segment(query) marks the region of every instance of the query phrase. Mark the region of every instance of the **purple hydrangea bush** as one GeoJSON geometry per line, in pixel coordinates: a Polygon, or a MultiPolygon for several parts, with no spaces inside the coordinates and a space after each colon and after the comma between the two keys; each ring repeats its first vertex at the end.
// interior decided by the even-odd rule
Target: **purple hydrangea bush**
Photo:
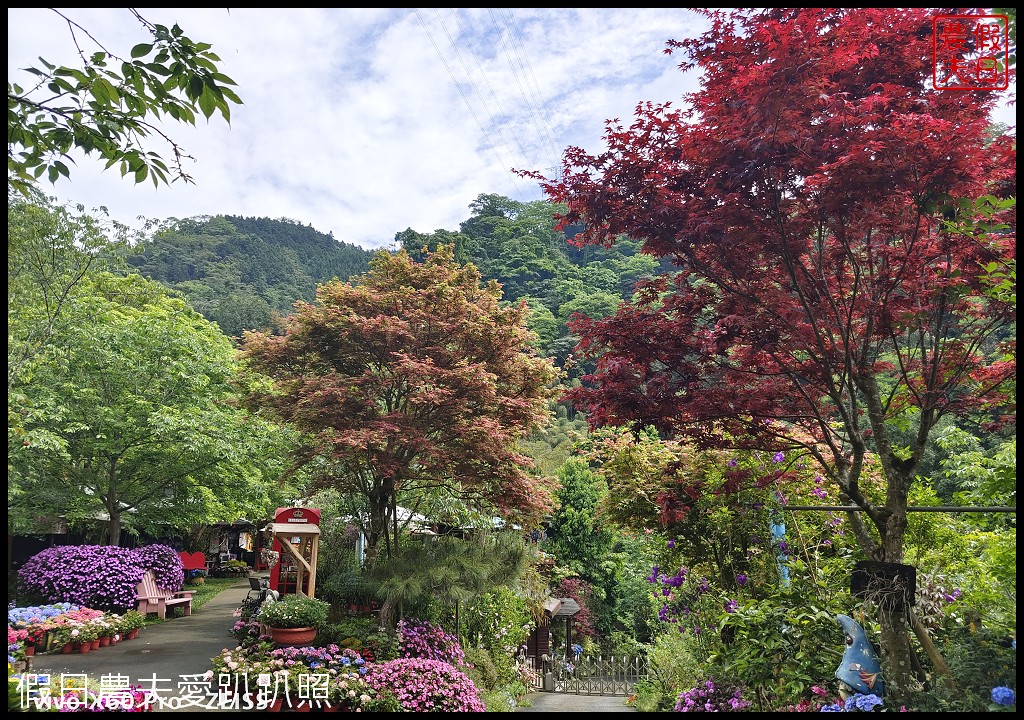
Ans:
{"type": "Polygon", "coordinates": [[[108,545],[69,545],[48,548],[30,558],[18,571],[19,582],[27,593],[38,596],[52,603],[70,603],[92,608],[120,611],[134,608],[136,604],[136,588],[147,570],[153,570],[159,585],[173,591],[179,590],[184,583],[184,574],[180,558],[172,548],[164,545],[149,545],[134,550],[108,545]]]}
{"type": "Polygon", "coordinates": [[[367,685],[379,692],[390,692],[396,697],[405,712],[486,712],[485,705],[472,681],[462,672],[447,662],[422,658],[399,658],[388,662],[371,664],[365,677],[367,685]]]}
{"type": "Polygon", "coordinates": [[[185,576],[184,570],[179,553],[167,545],[159,544],[152,544],[137,548],[134,552],[139,564],[144,568],[153,572],[157,585],[173,592],[180,590],[184,584],[185,576]]]}

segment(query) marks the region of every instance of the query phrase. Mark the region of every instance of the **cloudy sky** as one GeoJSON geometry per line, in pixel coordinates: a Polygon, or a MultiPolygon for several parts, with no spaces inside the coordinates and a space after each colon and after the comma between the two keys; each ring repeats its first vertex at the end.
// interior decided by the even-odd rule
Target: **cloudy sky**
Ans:
{"type": "MultiPolygon", "coordinates": [[[[292,219],[366,248],[389,247],[397,231],[455,230],[469,215],[468,205],[481,193],[493,193],[524,201],[543,199],[536,184],[514,175],[513,168],[553,173],[568,145],[600,151],[605,120],[616,117],[628,122],[638,101],[679,103],[684,94],[696,89],[696,77],[677,70],[678,59],[663,54],[666,40],[690,37],[704,30],[705,21],[686,9],[480,8],[222,9],[145,9],[142,14],[154,23],[179,25],[191,40],[211,43],[245,105],[233,107],[230,128],[217,116],[194,127],[169,123],[163,127],[196,160],[185,165],[196,185],[138,186],[94,160],[80,159],[69,180],[43,187],[59,199],[108,209],[114,219],[137,226],[139,216],[154,219],[222,214],[292,219]]],[[[77,63],[66,21],[47,9],[8,9],[8,80],[30,85],[29,76],[18,71],[41,56],[59,65],[77,63]]],[[[149,38],[126,9],[62,9],[114,54],[127,56],[132,46],[149,38]]],[[[1012,109],[1000,120],[1016,124],[1012,109]]],[[[170,156],[165,147],[153,146],[165,159],[170,156]]]]}
{"type": "MultiPolygon", "coordinates": [[[[185,167],[196,184],[136,185],[94,160],[80,159],[69,180],[43,186],[57,197],[91,207],[106,206],[115,219],[135,225],[137,216],[159,219],[210,214],[286,217],[370,249],[390,245],[396,233],[410,227],[419,232],[452,229],[470,216],[469,205],[480,193],[494,193],[525,201],[543,199],[537,184],[517,177],[511,168],[549,172],[560,165],[561,152],[570,144],[597,151],[607,118],[630,119],[637,101],[677,101],[695,86],[662,51],[667,39],[691,36],[705,27],[701,19],[684,9],[490,9],[486,8],[234,9],[143,9],[142,14],[154,23],[179,25],[191,40],[211,43],[245,105],[233,107],[231,127],[216,115],[194,127],[170,123],[163,128],[196,159],[185,167]]],[[[9,79],[28,85],[29,77],[16,71],[41,57],[63,65],[77,62],[66,22],[48,9],[9,9],[9,79]]],[[[148,37],[126,9],[62,9],[112,52],[123,56],[148,37]]]]}

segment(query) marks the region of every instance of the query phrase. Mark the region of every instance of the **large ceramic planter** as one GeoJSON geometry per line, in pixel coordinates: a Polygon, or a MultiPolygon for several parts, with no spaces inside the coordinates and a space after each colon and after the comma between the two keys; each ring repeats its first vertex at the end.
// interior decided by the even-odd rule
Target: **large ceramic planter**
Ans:
{"type": "Polygon", "coordinates": [[[316,638],[317,632],[317,627],[293,628],[281,628],[269,627],[271,639],[274,643],[284,645],[305,645],[311,642],[316,638]]]}

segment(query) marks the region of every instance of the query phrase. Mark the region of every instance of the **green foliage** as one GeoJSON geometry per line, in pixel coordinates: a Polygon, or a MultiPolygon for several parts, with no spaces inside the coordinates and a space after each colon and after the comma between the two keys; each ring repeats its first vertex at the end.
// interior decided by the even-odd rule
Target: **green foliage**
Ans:
{"type": "Polygon", "coordinates": [[[139,273],[182,292],[196,310],[215,323],[229,336],[239,336],[246,330],[270,330],[281,316],[292,312],[295,301],[313,301],[317,284],[337,278],[346,280],[367,270],[372,252],[338,240],[292,220],[230,216],[168,221],[159,231],[135,246],[126,261],[139,273]]]}
{"type": "Polygon", "coordinates": [[[549,539],[545,548],[556,557],[560,565],[568,568],[591,583],[604,579],[600,570],[611,549],[612,534],[608,528],[602,526],[595,512],[605,492],[604,483],[589,470],[585,461],[570,458],[559,471],[558,478],[560,485],[557,497],[559,506],[552,516],[549,526],[549,539]]]}
{"type": "Polygon", "coordinates": [[[220,59],[207,43],[191,41],[177,24],[169,27],[151,23],[132,8],[131,12],[153,38],[132,47],[128,58],[110,52],[90,33],[68,19],[69,33],[83,60],[82,68],[58,66],[39,57],[40,65],[21,69],[31,76],[31,84],[8,81],[9,185],[24,193],[44,174],[51,183],[68,176],[72,150],[101,159],[107,168],[117,164],[122,176],[130,174],[136,184],[150,179],[155,186],[177,179],[192,182],[181,163],[189,155],[153,122],[168,118],[195,126],[197,113],[208,119],[216,113],[230,123],[230,105],[242,102],[231,87],[235,82],[219,70],[220,59]],[[173,157],[171,165],[143,143],[154,135],[168,146],[173,157]]]}
{"type": "Polygon", "coordinates": [[[769,702],[795,703],[809,695],[811,686],[828,684],[841,660],[843,647],[842,633],[834,617],[849,607],[849,598],[835,587],[828,597],[820,597],[810,579],[796,578],[789,588],[779,588],[766,597],[740,601],[736,610],[722,617],[722,637],[729,640],[716,648],[709,661],[715,669],[710,673],[717,678],[729,678],[751,689],[767,708],[769,702]]]}
{"type": "Polygon", "coordinates": [[[24,441],[10,461],[21,482],[12,507],[27,517],[63,515],[73,524],[93,521],[97,515],[108,517],[108,542],[118,544],[121,526],[133,531],[165,532],[168,526],[182,528],[263,513],[271,502],[265,479],[282,471],[289,433],[235,407],[235,355],[228,338],[163,287],[140,277],[93,273],[81,282],[75,305],[67,309],[67,322],[53,338],[54,351],[33,366],[33,375],[24,392],[38,412],[24,421],[27,434],[54,439],[38,446],[24,441]]]}
{"type": "Polygon", "coordinates": [[[515,532],[489,534],[479,533],[468,539],[444,536],[410,541],[402,548],[402,552],[377,561],[370,570],[370,576],[378,585],[377,595],[384,601],[384,620],[400,605],[405,613],[426,619],[432,615],[428,608],[439,604],[447,618],[451,618],[456,603],[465,605],[482,594],[516,582],[525,569],[526,551],[522,540],[515,532]]]}
{"type": "Polygon", "coordinates": [[[998,686],[1016,687],[1016,651],[1011,644],[1011,638],[1007,633],[961,626],[938,634],[935,638],[939,651],[950,667],[950,676],[934,676],[929,686],[908,699],[908,706],[919,712],[981,712],[990,710],[991,690],[998,686]]]}
{"type": "Polygon", "coordinates": [[[464,635],[467,640],[462,646],[483,648],[489,653],[496,675],[501,683],[512,682],[516,677],[515,657],[521,645],[525,643],[533,624],[527,601],[509,587],[499,587],[476,598],[467,606],[465,614],[466,624],[464,635]]]}
{"type": "Polygon", "coordinates": [[[482,690],[493,690],[499,685],[499,674],[491,655],[490,651],[483,647],[464,646],[464,651],[468,668],[466,672],[475,686],[482,690]]]}
{"type": "Polygon", "coordinates": [[[647,712],[667,711],[672,709],[680,690],[693,687],[706,671],[706,651],[697,642],[693,633],[667,631],[657,637],[647,652],[647,658],[649,673],[647,680],[635,688],[637,710],[647,712]]]}

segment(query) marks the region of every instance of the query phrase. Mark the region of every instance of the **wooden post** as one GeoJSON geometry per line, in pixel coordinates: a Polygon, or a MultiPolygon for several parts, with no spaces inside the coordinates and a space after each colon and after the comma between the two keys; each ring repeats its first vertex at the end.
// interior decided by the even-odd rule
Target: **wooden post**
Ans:
{"type": "Polygon", "coordinates": [[[308,594],[310,598],[315,598],[316,582],[316,574],[318,554],[319,535],[314,535],[311,540],[312,543],[310,559],[309,584],[309,590],[308,594]]]}

